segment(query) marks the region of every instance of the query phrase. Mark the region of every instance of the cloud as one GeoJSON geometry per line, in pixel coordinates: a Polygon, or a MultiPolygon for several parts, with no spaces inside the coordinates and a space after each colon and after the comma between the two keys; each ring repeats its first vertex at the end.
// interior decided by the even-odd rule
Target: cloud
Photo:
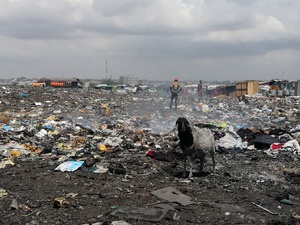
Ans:
{"type": "Polygon", "coordinates": [[[296,79],[299,69],[295,58],[299,57],[300,24],[299,1],[289,0],[284,1],[276,0],[218,0],[214,1],[204,0],[147,0],[143,1],[127,0],[51,0],[1,0],[0,15],[0,65],[2,69],[0,76],[5,77],[21,74],[29,77],[33,74],[75,75],[79,77],[99,78],[101,74],[105,75],[105,61],[109,60],[109,71],[116,78],[121,75],[134,74],[143,79],[169,79],[175,74],[183,74],[188,79],[198,80],[199,73],[208,79],[239,79],[255,77],[266,78],[276,76],[278,70],[290,71],[284,74],[296,79]]]}

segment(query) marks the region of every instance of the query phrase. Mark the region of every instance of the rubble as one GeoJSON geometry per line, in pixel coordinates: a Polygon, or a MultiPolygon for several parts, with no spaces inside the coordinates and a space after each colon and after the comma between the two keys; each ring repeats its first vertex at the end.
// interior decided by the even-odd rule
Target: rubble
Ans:
{"type": "Polygon", "coordinates": [[[158,222],[162,224],[232,224],[236,223],[249,224],[299,224],[300,185],[299,166],[300,149],[299,145],[300,129],[300,99],[295,96],[289,96],[282,98],[256,95],[248,98],[247,104],[243,104],[236,98],[227,98],[223,96],[205,97],[199,102],[193,96],[181,94],[179,101],[178,110],[169,110],[169,97],[162,91],[151,91],[121,93],[109,90],[25,87],[6,87],[6,95],[0,96],[0,172],[0,208],[0,224],[146,224],[158,222]],[[213,131],[216,142],[216,171],[212,173],[207,172],[197,175],[192,179],[183,179],[179,176],[183,168],[181,151],[177,144],[178,140],[175,128],[175,122],[179,116],[184,116],[195,126],[209,127],[213,131]],[[123,219],[117,222],[116,217],[123,219]]]}

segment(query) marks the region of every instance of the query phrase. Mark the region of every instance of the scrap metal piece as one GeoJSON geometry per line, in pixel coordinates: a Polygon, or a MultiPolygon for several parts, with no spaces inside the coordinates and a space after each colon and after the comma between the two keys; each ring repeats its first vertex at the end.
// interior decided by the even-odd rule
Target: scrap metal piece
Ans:
{"type": "Polygon", "coordinates": [[[172,206],[167,204],[162,203],[154,205],[154,207],[163,209],[167,209],[171,211],[175,211],[175,208],[172,206]]]}
{"type": "Polygon", "coordinates": [[[149,221],[160,221],[166,214],[169,210],[168,209],[148,208],[143,208],[127,206],[121,206],[116,210],[111,213],[111,215],[117,216],[121,218],[128,218],[144,220],[149,221]]]}
{"type": "Polygon", "coordinates": [[[171,202],[176,202],[181,204],[182,205],[186,206],[192,204],[196,203],[192,201],[191,202],[191,197],[185,195],[179,191],[175,189],[170,187],[166,187],[166,188],[156,190],[151,192],[151,194],[156,196],[162,199],[167,200],[171,202]]]}
{"type": "Polygon", "coordinates": [[[273,215],[278,215],[280,214],[276,212],[268,209],[260,205],[253,202],[251,202],[252,204],[260,208],[273,215]]]}

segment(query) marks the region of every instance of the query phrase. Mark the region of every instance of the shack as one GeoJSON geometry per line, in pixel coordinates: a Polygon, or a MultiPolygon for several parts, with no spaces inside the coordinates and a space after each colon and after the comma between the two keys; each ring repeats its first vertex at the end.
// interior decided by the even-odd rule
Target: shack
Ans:
{"type": "Polygon", "coordinates": [[[257,80],[246,80],[248,81],[240,82],[236,83],[236,96],[238,97],[243,95],[247,95],[252,96],[255,94],[259,93],[259,81],[257,80]]]}
{"type": "Polygon", "coordinates": [[[295,93],[294,91],[295,96],[300,96],[300,80],[299,80],[294,83],[295,88],[294,86],[295,91],[295,93]]]}

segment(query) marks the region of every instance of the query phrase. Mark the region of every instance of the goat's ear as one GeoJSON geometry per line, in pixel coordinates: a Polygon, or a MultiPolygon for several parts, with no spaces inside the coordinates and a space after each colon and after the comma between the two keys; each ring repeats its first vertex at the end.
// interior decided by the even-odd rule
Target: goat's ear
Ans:
{"type": "Polygon", "coordinates": [[[190,125],[189,121],[185,118],[184,117],[184,122],[187,127],[190,127],[190,125]]]}

